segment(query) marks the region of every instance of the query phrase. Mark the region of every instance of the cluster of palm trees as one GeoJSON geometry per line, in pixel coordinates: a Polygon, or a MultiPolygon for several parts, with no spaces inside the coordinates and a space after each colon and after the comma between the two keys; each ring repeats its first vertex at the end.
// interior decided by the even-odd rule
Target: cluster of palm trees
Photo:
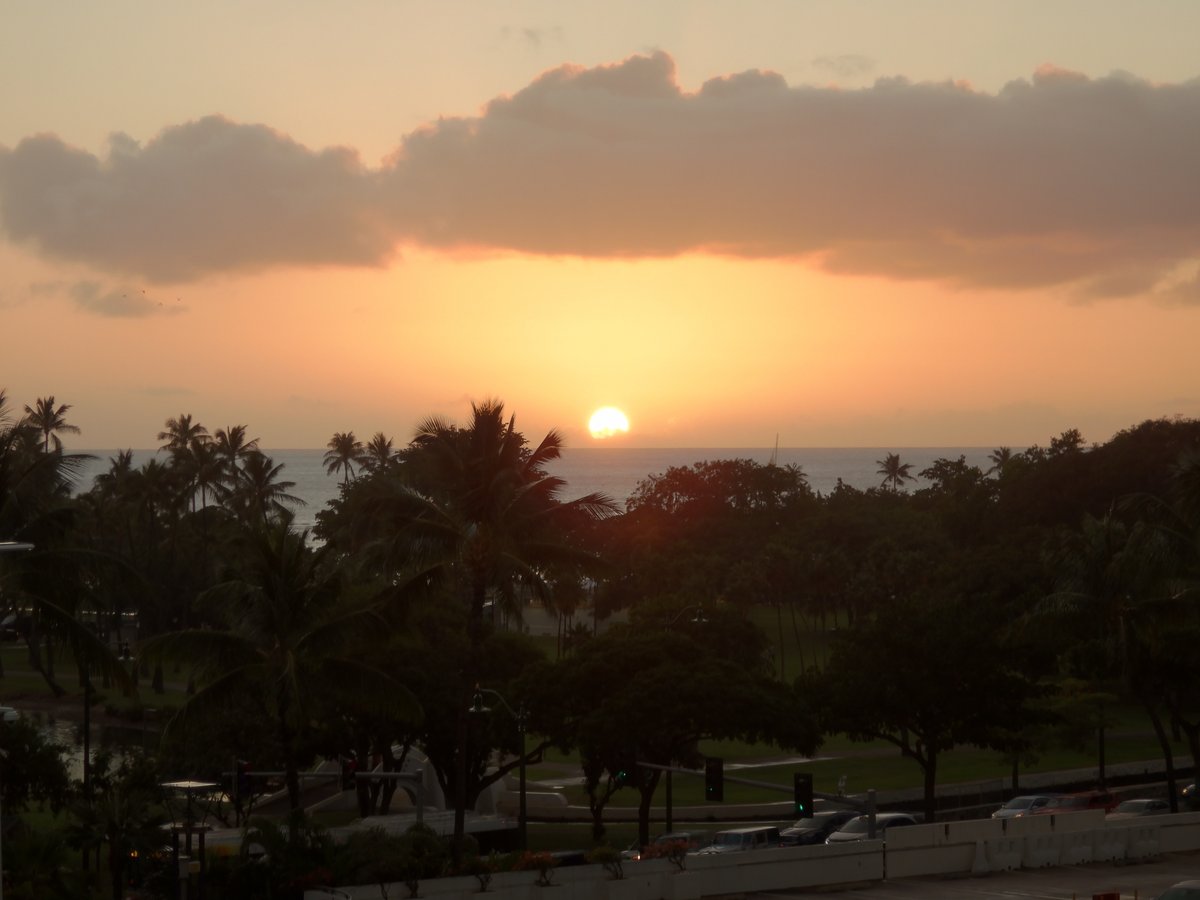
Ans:
{"type": "Polygon", "coordinates": [[[385,470],[397,464],[402,457],[394,447],[393,440],[381,432],[377,432],[366,444],[357,439],[352,431],[334,433],[327,445],[327,450],[323,458],[327,473],[331,475],[341,472],[345,485],[356,477],[356,470],[367,474],[385,470]]]}
{"type": "MultiPolygon", "coordinates": [[[[282,480],[283,463],[277,464],[258,448],[258,439],[248,439],[246,425],[236,425],[217,429],[211,436],[205,427],[186,413],[168,420],[157,438],[164,443],[159,448],[169,454],[169,462],[166,466],[174,477],[177,496],[189,503],[194,512],[198,497],[201,509],[206,507],[210,498],[223,504],[245,519],[267,524],[271,519],[290,515],[289,506],[301,505],[304,501],[289,493],[295,482],[282,480]]],[[[128,452],[114,460],[109,474],[118,475],[129,468],[128,452]]]]}
{"type": "MultiPolygon", "coordinates": [[[[888,452],[883,460],[877,460],[877,474],[883,476],[880,486],[897,493],[905,483],[918,480],[912,473],[912,464],[902,462],[899,453],[888,452]]],[[[1013,450],[1007,446],[1001,446],[989,453],[989,459],[992,464],[985,474],[1003,474],[1004,469],[1014,460],[1013,450]]]]}

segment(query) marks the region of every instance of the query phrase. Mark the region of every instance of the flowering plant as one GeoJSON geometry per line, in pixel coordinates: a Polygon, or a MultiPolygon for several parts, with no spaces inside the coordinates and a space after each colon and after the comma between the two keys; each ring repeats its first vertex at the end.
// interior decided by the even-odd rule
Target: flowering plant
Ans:
{"type": "Polygon", "coordinates": [[[519,870],[531,871],[535,870],[539,873],[536,882],[540,886],[548,886],[552,884],[551,872],[558,862],[551,853],[544,851],[525,851],[518,859],[514,869],[519,870]]]}
{"type": "Polygon", "coordinates": [[[620,880],[624,877],[621,854],[618,850],[606,845],[594,847],[587,855],[588,862],[602,865],[609,874],[613,880],[620,880]]]}
{"type": "Polygon", "coordinates": [[[496,853],[485,856],[472,856],[465,861],[464,868],[467,874],[474,876],[480,884],[480,892],[488,891],[494,873],[501,868],[501,863],[496,853]]]}
{"type": "Polygon", "coordinates": [[[694,848],[695,844],[686,840],[670,840],[652,844],[643,850],[641,858],[667,858],[679,872],[684,870],[687,853],[694,848]]]}

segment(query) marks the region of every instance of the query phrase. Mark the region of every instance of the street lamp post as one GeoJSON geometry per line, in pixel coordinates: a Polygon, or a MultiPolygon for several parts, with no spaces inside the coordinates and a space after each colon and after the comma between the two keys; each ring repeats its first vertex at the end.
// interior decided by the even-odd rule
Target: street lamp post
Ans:
{"type": "Polygon", "coordinates": [[[527,849],[527,789],[526,766],[526,744],[527,710],[523,702],[515,712],[502,695],[495,690],[477,687],[473,698],[471,712],[481,713],[489,711],[483,702],[483,694],[495,697],[516,722],[520,741],[519,772],[518,835],[518,849],[523,850],[527,849]]]}
{"type": "Polygon", "coordinates": [[[209,828],[206,822],[208,809],[205,808],[198,824],[194,816],[193,796],[198,793],[209,794],[220,787],[217,783],[188,780],[163,783],[160,787],[164,790],[164,800],[172,819],[171,823],[174,894],[175,898],[191,897],[191,873],[196,873],[196,900],[203,900],[206,863],[205,836],[209,828]],[[193,859],[193,844],[192,839],[194,835],[198,838],[197,859],[193,859]],[[180,852],[180,832],[184,835],[183,853],[180,852]],[[182,825],[177,821],[182,816],[182,825]]]}
{"type": "MultiPolygon", "coordinates": [[[[0,543],[0,554],[17,553],[25,553],[36,549],[32,543],[21,542],[4,541],[0,543]]],[[[3,870],[2,855],[0,855],[0,900],[3,900],[3,870]]],[[[3,819],[2,808],[0,808],[0,838],[2,838],[2,823],[3,819]]],[[[0,757],[7,758],[7,754],[0,750],[0,757]]],[[[0,796],[3,792],[3,787],[0,783],[0,796]]],[[[0,723],[4,720],[0,718],[0,723]]]]}

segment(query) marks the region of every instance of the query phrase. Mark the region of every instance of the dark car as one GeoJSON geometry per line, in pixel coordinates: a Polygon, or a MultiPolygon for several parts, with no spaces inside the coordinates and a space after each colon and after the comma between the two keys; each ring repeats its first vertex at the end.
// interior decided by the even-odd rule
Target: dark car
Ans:
{"type": "Polygon", "coordinates": [[[766,849],[780,846],[780,830],[775,826],[752,826],[718,831],[710,844],[695,852],[699,855],[708,855],[766,849]]]}
{"type": "Polygon", "coordinates": [[[1097,809],[1102,810],[1107,813],[1112,811],[1116,805],[1116,799],[1110,792],[1101,790],[1093,790],[1064,795],[1055,798],[1040,808],[1033,811],[1033,815],[1057,814],[1097,809]]]}
{"type": "Polygon", "coordinates": [[[782,829],[780,834],[782,846],[810,845],[824,843],[828,836],[859,814],[853,810],[827,810],[816,812],[812,817],[796,821],[792,826],[782,829]]]}
{"type": "MultiPolygon", "coordinates": [[[[824,843],[831,844],[869,840],[870,823],[868,815],[858,815],[840,828],[829,835],[824,843]]],[[[887,832],[892,829],[920,824],[920,820],[917,815],[901,812],[876,813],[875,830],[875,839],[885,840],[887,832]]]]}
{"type": "Polygon", "coordinates": [[[1167,800],[1152,798],[1130,799],[1121,802],[1106,816],[1106,820],[1119,820],[1137,817],[1165,814],[1170,812],[1170,805],[1167,800]]]}

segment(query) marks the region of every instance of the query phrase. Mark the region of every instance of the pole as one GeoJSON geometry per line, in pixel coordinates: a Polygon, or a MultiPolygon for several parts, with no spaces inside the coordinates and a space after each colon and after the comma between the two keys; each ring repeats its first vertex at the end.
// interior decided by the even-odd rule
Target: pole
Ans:
{"type": "MultiPolygon", "coordinates": [[[[3,869],[2,854],[0,854],[0,900],[3,900],[3,869]]],[[[0,803],[0,845],[2,845],[2,824],[3,820],[2,805],[0,803]]],[[[0,777],[0,800],[2,800],[3,788],[3,779],[0,777]]],[[[7,760],[7,753],[0,749],[0,758],[7,760]]]]}
{"type": "Polygon", "coordinates": [[[673,831],[673,791],[672,772],[667,769],[665,783],[665,828],[667,832],[673,831]]]}
{"type": "Polygon", "coordinates": [[[518,725],[520,737],[519,795],[518,837],[519,849],[523,851],[527,849],[527,792],[526,769],[526,733],[525,710],[523,706],[518,715],[518,725]]]}

